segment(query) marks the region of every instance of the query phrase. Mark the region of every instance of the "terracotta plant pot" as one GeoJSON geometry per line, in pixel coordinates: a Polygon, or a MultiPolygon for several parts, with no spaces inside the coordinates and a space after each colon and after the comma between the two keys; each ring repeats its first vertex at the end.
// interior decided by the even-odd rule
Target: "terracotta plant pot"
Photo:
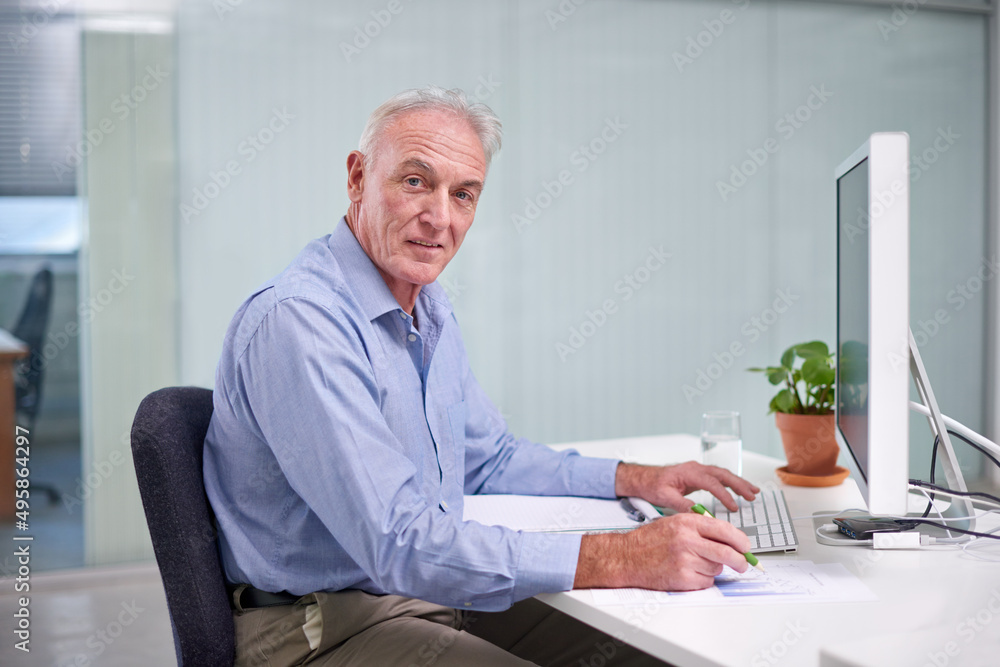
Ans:
{"type": "Polygon", "coordinates": [[[776,424],[780,432],[788,464],[786,470],[792,474],[816,477],[827,476],[836,472],[839,449],[834,433],[835,423],[833,414],[823,415],[802,415],[781,413],[776,414],[776,424]]]}

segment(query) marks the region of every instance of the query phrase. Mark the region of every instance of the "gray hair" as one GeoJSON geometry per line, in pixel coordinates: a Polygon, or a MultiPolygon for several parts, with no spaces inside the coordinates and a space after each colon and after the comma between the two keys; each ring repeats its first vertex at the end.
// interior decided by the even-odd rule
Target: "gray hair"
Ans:
{"type": "Polygon", "coordinates": [[[500,149],[502,140],[502,124],[498,117],[486,104],[479,102],[470,102],[465,93],[459,89],[446,90],[438,86],[429,86],[422,88],[405,90],[391,97],[372,112],[361,135],[359,142],[359,149],[364,155],[364,164],[370,167],[371,161],[378,149],[382,134],[389,125],[400,116],[408,112],[441,110],[452,112],[468,121],[478,136],[484,152],[487,172],[493,157],[500,149]]]}

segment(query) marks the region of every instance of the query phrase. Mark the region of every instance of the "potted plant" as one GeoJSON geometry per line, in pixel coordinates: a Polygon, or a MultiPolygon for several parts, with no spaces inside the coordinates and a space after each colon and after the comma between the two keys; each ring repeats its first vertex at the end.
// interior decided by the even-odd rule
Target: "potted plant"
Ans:
{"type": "Polygon", "coordinates": [[[770,401],[768,414],[775,413],[777,426],[780,431],[788,465],[778,469],[779,476],[787,483],[802,486],[822,486],[839,484],[849,474],[847,470],[836,465],[839,450],[834,433],[835,368],[833,355],[823,341],[812,341],[791,346],[781,356],[780,365],[747,369],[765,374],[772,385],[784,385],[770,401]]]}

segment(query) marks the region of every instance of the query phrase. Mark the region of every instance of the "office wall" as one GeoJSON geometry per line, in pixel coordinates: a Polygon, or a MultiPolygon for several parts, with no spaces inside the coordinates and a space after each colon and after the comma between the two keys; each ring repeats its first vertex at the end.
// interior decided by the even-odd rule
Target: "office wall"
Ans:
{"type": "MultiPolygon", "coordinates": [[[[893,24],[892,7],[835,3],[686,1],[492,2],[274,2],[181,4],[178,17],[178,94],[180,369],[182,382],[211,386],[225,326],[238,304],[257,285],[284,267],[309,239],[329,232],[346,209],[344,163],[371,108],[399,89],[430,83],[461,87],[493,106],[505,123],[505,146],[493,167],[474,227],[442,282],[453,298],[476,374],[518,432],[547,442],[696,430],[705,409],[730,408],[743,412],[746,447],[779,455],[778,436],[766,411],[771,387],[744,367],[773,363],[789,343],[834,337],[834,167],[876,130],[905,130],[922,165],[912,179],[912,321],[928,329],[922,352],[943,409],[976,429],[984,426],[985,299],[981,291],[959,299],[954,291],[974,276],[985,254],[986,21],[982,15],[921,10],[893,24]]],[[[927,460],[926,427],[916,423],[914,459],[927,460]]]]}
{"type": "Polygon", "coordinates": [[[176,269],[174,207],[173,58],[173,36],[164,23],[89,21],[84,28],[84,123],[87,158],[80,189],[85,196],[86,233],[80,258],[82,440],[83,454],[85,557],[88,565],[153,558],[132,462],[128,435],[137,406],[146,393],[177,382],[176,269]]]}

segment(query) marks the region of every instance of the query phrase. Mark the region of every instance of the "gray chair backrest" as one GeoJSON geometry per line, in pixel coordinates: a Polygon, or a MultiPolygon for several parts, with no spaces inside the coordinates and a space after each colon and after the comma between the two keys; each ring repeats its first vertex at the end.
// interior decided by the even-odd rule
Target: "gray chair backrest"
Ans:
{"type": "Polygon", "coordinates": [[[212,390],[194,387],[170,387],[151,393],[139,405],[131,431],[131,443],[142,502],[165,591],[173,629],[178,662],[181,667],[229,667],[234,661],[234,628],[218,551],[213,514],[205,493],[202,474],[203,444],[213,410],[212,390]]]}

